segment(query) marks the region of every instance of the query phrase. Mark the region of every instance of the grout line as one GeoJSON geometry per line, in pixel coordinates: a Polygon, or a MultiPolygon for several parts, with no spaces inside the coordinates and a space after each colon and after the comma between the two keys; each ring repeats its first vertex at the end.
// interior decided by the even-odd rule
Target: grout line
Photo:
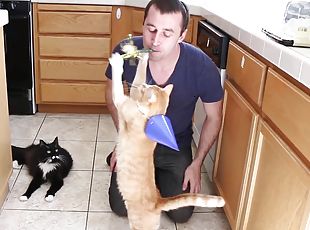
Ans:
{"type": "Polygon", "coordinates": [[[93,159],[91,172],[91,178],[89,192],[88,202],[87,209],[86,221],[85,226],[85,230],[87,230],[88,226],[88,221],[90,205],[91,201],[92,187],[94,176],[95,167],[95,163],[97,147],[98,137],[100,121],[100,113],[98,117],[98,118],[96,134],[95,142],[95,146],[93,155],[93,159]]]}
{"type": "Polygon", "coordinates": [[[39,128],[36,134],[32,143],[33,145],[34,143],[37,138],[41,128],[42,128],[43,124],[46,119],[47,114],[45,114],[45,115],[40,126],[39,127],[39,128]]]}

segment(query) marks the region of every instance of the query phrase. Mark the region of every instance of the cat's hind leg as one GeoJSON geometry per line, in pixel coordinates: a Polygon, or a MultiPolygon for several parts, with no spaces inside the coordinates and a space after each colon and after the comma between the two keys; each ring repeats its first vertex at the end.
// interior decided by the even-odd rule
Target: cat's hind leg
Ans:
{"type": "Polygon", "coordinates": [[[28,187],[25,193],[19,198],[21,202],[22,201],[26,201],[31,197],[32,193],[38,189],[44,182],[41,176],[39,177],[34,177],[28,187]]]}
{"type": "Polygon", "coordinates": [[[59,191],[61,187],[62,187],[64,183],[62,178],[57,177],[57,175],[54,176],[50,179],[51,185],[45,196],[45,200],[48,202],[54,201],[53,200],[55,195],[57,191],[59,191]]]}

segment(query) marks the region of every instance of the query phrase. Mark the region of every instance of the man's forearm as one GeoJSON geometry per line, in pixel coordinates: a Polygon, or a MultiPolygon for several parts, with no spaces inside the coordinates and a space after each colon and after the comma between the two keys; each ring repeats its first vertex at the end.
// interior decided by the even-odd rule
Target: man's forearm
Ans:
{"type": "Polygon", "coordinates": [[[214,119],[207,118],[209,119],[205,119],[200,136],[198,147],[196,154],[193,161],[197,161],[201,166],[206,156],[216,139],[218,135],[221,125],[221,119],[219,118],[212,118],[214,119]]]}

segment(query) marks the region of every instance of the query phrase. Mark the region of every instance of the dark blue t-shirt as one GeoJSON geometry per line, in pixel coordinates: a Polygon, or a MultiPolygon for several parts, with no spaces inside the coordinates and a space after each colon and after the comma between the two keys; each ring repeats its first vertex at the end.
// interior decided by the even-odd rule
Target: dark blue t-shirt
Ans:
{"type": "MultiPolygon", "coordinates": [[[[223,96],[223,90],[221,84],[220,75],[216,66],[208,56],[199,49],[190,44],[184,43],[180,43],[180,55],[174,70],[172,74],[163,87],[169,84],[174,84],[173,90],[170,96],[170,100],[166,115],[170,118],[176,137],[178,142],[185,141],[190,144],[192,132],[192,119],[197,99],[200,97],[203,102],[209,103],[221,100],[223,96]]],[[[137,66],[131,64],[133,63],[125,59],[123,78],[126,82],[132,83],[135,76],[137,66]]],[[[147,70],[146,84],[156,84],[152,77],[150,70],[148,65],[147,70]]],[[[143,49],[143,44],[142,37],[134,37],[134,43],[139,49],[143,49]]],[[[111,68],[110,64],[106,71],[106,75],[110,80],[112,77],[111,68]]],[[[122,53],[119,44],[112,53],[117,52],[122,53]]]]}

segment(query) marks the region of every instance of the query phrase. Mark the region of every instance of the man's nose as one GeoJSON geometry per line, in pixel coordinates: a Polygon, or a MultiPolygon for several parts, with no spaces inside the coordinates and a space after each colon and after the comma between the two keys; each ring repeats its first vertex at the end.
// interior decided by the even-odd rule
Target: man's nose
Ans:
{"type": "Polygon", "coordinates": [[[158,32],[156,32],[153,37],[153,45],[156,46],[160,45],[160,33],[158,32]]]}

